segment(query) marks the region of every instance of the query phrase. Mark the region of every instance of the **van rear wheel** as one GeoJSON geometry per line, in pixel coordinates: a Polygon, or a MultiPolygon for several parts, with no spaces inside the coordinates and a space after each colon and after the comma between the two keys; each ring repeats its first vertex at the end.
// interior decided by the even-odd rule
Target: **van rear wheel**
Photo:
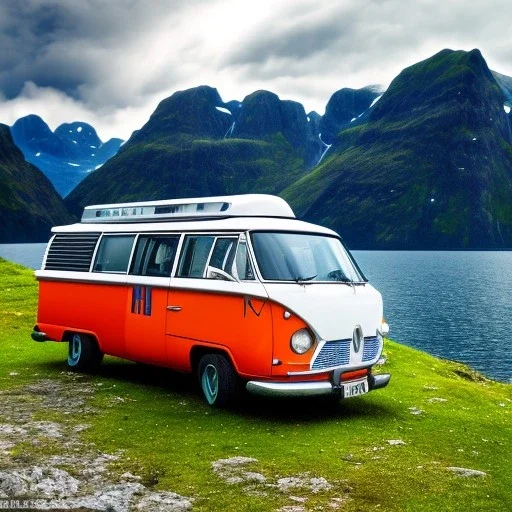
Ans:
{"type": "Polygon", "coordinates": [[[220,354],[209,354],[202,357],[199,363],[198,370],[198,374],[203,395],[210,406],[217,407],[225,406],[234,402],[238,395],[239,387],[238,377],[228,358],[220,354]]]}
{"type": "Polygon", "coordinates": [[[67,361],[68,367],[72,370],[78,371],[91,370],[97,368],[103,359],[103,354],[100,350],[95,340],[90,336],[79,333],[74,333],[69,341],[68,356],[67,361]]]}

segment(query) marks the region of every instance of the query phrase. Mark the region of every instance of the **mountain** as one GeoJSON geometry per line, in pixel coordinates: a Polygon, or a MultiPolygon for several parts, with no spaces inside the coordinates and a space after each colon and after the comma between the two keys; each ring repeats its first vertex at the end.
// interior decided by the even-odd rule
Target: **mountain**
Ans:
{"type": "Polygon", "coordinates": [[[494,71],[492,73],[498,84],[500,86],[504,93],[510,106],[512,106],[512,78],[494,71]]]}
{"type": "Polygon", "coordinates": [[[39,116],[29,115],[17,120],[11,128],[11,133],[16,144],[22,151],[27,161],[37,166],[52,182],[57,190],[62,196],[66,196],[80,181],[110,158],[116,154],[123,141],[119,139],[114,138],[105,143],[100,140],[94,128],[86,123],[78,122],[62,124],[53,132],[39,116]]]}
{"type": "Polygon", "coordinates": [[[100,169],[89,176],[73,190],[66,199],[67,206],[78,214],[85,205],[96,203],[246,193],[255,191],[277,194],[290,183],[298,179],[318,161],[324,147],[311,127],[303,107],[299,103],[280,100],[278,96],[268,91],[256,91],[241,102],[235,101],[224,103],[216,89],[206,86],[201,86],[176,93],[161,102],[146,124],[131,137],[115,156],[100,169]]]}
{"type": "Polygon", "coordinates": [[[382,93],[374,86],[371,86],[356,90],[348,88],[344,88],[334,93],[329,100],[327,104],[324,116],[320,119],[319,130],[323,142],[328,145],[332,144],[340,130],[347,127],[363,115],[373,103],[382,93]]]}
{"type": "Polygon", "coordinates": [[[288,187],[282,194],[302,218],[329,226],[340,232],[350,247],[374,249],[464,249],[512,247],[512,135],[510,114],[506,112],[505,95],[479,51],[461,51],[443,50],[432,57],[405,69],[395,78],[387,90],[364,117],[364,122],[341,130],[320,166],[288,187]]]}
{"type": "Polygon", "coordinates": [[[0,124],[0,216],[2,223],[0,234],[0,243],[35,242],[45,242],[49,240],[51,226],[69,223],[73,220],[67,211],[62,200],[46,176],[34,166],[26,162],[22,153],[14,143],[8,126],[0,124]]]}

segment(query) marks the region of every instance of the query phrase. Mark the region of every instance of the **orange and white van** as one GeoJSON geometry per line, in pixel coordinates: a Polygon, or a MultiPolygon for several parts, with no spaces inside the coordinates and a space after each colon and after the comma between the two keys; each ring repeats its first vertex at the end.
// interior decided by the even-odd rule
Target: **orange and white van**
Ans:
{"type": "Polygon", "coordinates": [[[86,206],[80,223],[53,228],[41,269],[35,273],[39,283],[38,319],[32,335],[33,340],[69,343],[67,363],[71,369],[84,370],[99,364],[104,354],[197,374],[205,398],[210,405],[224,405],[235,398],[243,384],[249,392],[278,396],[337,395],[344,399],[387,386],[390,374],[372,374],[372,368],[380,358],[387,326],[383,320],[382,296],[368,282],[335,231],[296,219],[287,202],[275,196],[251,194],[246,195],[86,206]]]}

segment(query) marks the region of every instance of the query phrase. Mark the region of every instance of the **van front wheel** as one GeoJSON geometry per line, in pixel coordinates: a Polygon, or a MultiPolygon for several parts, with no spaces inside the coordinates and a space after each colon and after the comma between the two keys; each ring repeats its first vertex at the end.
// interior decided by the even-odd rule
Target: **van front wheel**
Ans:
{"type": "Polygon", "coordinates": [[[218,354],[209,354],[202,357],[199,363],[198,370],[198,374],[201,386],[202,392],[209,405],[216,407],[226,406],[234,401],[238,393],[238,377],[230,362],[225,356],[218,354]]]}
{"type": "Polygon", "coordinates": [[[73,370],[79,371],[95,369],[102,362],[103,355],[94,339],[84,334],[74,333],[69,343],[67,363],[69,368],[73,370]]]}

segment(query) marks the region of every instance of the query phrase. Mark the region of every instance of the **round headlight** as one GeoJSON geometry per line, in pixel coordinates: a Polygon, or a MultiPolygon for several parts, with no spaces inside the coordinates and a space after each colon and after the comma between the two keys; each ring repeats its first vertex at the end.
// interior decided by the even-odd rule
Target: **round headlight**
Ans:
{"type": "Polygon", "coordinates": [[[311,335],[307,329],[300,329],[293,334],[291,338],[291,346],[292,350],[298,354],[302,354],[308,351],[312,347],[313,343],[313,339],[311,335]]]}

